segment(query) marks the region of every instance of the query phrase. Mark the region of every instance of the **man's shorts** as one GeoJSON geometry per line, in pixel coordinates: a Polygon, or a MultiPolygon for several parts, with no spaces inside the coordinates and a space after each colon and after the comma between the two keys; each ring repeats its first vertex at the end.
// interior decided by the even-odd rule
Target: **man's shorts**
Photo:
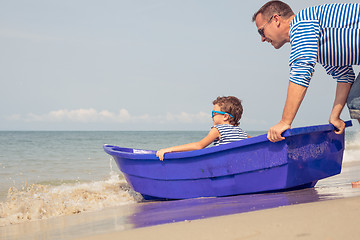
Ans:
{"type": "Polygon", "coordinates": [[[359,74],[356,79],[351,88],[348,96],[347,103],[348,109],[349,107],[350,117],[353,119],[360,119],[360,74],[359,74]]]}

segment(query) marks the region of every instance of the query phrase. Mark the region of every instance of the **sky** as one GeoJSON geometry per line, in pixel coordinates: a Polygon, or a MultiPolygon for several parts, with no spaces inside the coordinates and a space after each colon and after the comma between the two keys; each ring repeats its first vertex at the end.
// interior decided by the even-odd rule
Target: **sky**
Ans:
{"type": "MultiPolygon", "coordinates": [[[[211,114],[213,100],[220,96],[236,96],[242,100],[244,112],[240,127],[248,131],[263,131],[279,122],[285,102],[288,83],[290,44],[276,50],[268,43],[262,43],[255,24],[251,21],[253,13],[268,1],[212,0],[107,0],[102,1],[86,0],[15,0],[0,3],[0,66],[0,130],[105,130],[109,131],[128,130],[209,130],[212,125],[211,114]]],[[[292,127],[327,124],[335,94],[336,81],[326,74],[322,66],[318,64],[304,100],[294,121],[292,127]]],[[[304,8],[330,2],[321,0],[305,1],[287,0],[295,13],[304,8]]],[[[346,106],[341,117],[345,120],[350,119],[346,106]]],[[[360,130],[359,124],[354,121],[353,130],[360,130]]],[[[355,73],[359,72],[360,68],[355,66],[355,73]]],[[[336,2],[357,2],[340,0],[336,2]]]]}

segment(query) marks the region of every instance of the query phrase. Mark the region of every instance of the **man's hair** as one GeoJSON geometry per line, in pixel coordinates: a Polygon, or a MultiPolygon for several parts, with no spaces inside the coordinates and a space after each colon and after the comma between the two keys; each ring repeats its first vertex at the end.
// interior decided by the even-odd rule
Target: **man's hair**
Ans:
{"type": "Polygon", "coordinates": [[[279,1],[273,0],[275,1],[270,1],[265,4],[253,15],[252,19],[253,23],[255,21],[258,14],[262,14],[265,18],[271,18],[274,14],[278,14],[280,16],[285,19],[287,19],[293,15],[294,15],[294,13],[288,4],[285,3],[281,1],[279,1]]]}
{"type": "Polygon", "coordinates": [[[224,97],[226,96],[222,97],[218,97],[213,101],[213,105],[217,104],[218,105],[219,105],[221,111],[226,112],[232,115],[233,117],[232,119],[230,116],[230,124],[236,126],[240,125],[239,124],[239,121],[241,118],[243,112],[243,108],[240,100],[237,98],[233,96],[224,97]]]}

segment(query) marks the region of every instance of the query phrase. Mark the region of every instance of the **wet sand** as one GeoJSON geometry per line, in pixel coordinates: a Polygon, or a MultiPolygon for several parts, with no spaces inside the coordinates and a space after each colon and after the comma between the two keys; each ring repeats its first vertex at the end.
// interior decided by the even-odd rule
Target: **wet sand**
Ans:
{"type": "Polygon", "coordinates": [[[322,202],[308,203],[238,214],[211,218],[200,220],[188,221],[176,223],[116,232],[92,236],[80,239],[87,240],[114,239],[139,239],[144,238],[148,240],[169,239],[195,239],[199,240],[206,239],[227,239],[231,240],[248,239],[314,239],[318,240],[323,239],[359,239],[360,233],[360,229],[358,225],[360,213],[360,197],[354,197],[322,202]]]}
{"type": "Polygon", "coordinates": [[[138,239],[142,238],[151,239],[216,239],[251,239],[276,237],[283,236],[288,239],[304,237],[308,239],[337,239],[341,237],[348,239],[353,239],[351,234],[359,235],[358,221],[360,214],[360,188],[353,188],[351,182],[359,180],[360,174],[360,162],[343,163],[342,174],[319,181],[315,188],[281,192],[243,195],[217,198],[203,198],[173,201],[155,202],[143,202],[112,208],[108,208],[95,212],[89,212],[8,226],[0,228],[0,239],[138,239]]]}

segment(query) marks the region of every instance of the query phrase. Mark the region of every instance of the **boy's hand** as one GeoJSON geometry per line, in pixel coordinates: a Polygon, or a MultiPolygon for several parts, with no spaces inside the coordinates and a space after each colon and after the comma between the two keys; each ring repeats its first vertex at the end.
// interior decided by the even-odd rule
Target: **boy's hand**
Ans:
{"type": "Polygon", "coordinates": [[[156,156],[162,161],[164,160],[164,154],[168,152],[170,152],[165,150],[167,149],[162,149],[156,152],[156,156]]]}

